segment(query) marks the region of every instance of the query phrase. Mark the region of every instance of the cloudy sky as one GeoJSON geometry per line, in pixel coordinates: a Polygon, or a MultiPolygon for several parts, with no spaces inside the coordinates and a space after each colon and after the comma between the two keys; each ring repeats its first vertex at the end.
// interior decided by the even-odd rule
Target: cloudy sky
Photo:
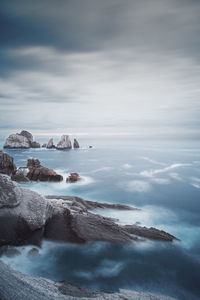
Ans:
{"type": "Polygon", "coordinates": [[[165,136],[200,137],[200,0],[54,0],[0,0],[0,132],[9,132],[24,129],[42,133],[56,132],[63,133],[93,133],[112,135],[165,136]]]}

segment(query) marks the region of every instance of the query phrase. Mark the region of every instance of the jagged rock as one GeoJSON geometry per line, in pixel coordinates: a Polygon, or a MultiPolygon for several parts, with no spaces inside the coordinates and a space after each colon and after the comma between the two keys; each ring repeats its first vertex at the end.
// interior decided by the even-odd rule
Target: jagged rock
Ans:
{"type": "Polygon", "coordinates": [[[72,147],[70,139],[68,135],[63,135],[61,138],[61,139],[57,145],[56,149],[57,148],[59,150],[71,149],[72,147]]]}
{"type": "Polygon", "coordinates": [[[27,162],[27,166],[29,170],[29,171],[27,174],[28,179],[35,181],[52,181],[56,182],[64,180],[63,179],[63,177],[55,172],[55,171],[44,167],[40,165],[40,161],[37,159],[33,158],[29,158],[27,162]]]}
{"type": "Polygon", "coordinates": [[[80,148],[78,141],[75,139],[74,140],[73,147],[76,148],[80,148]]]}
{"type": "MultiPolygon", "coordinates": [[[[21,187],[20,185],[12,181],[9,176],[0,174],[0,204],[0,246],[7,245],[39,244],[43,238],[66,242],[85,243],[88,241],[102,241],[120,244],[132,243],[134,241],[138,241],[143,237],[157,240],[161,233],[165,241],[165,236],[162,231],[149,229],[149,236],[148,233],[148,227],[145,231],[144,235],[140,231],[138,235],[138,228],[134,225],[124,226],[116,224],[113,219],[104,217],[90,212],[84,206],[84,202],[76,201],[76,197],[71,197],[71,201],[67,201],[62,199],[47,199],[32,191],[21,187]],[[69,203],[73,201],[73,205],[69,203]]],[[[167,234],[166,241],[169,241],[167,234]]],[[[171,240],[176,238],[172,236],[171,240]]]]}
{"type": "Polygon", "coordinates": [[[40,144],[38,142],[34,141],[32,142],[31,143],[31,148],[40,148],[40,144]]]}
{"type": "Polygon", "coordinates": [[[92,148],[91,144],[89,147],[90,148],[92,148]]]}
{"type": "Polygon", "coordinates": [[[71,182],[71,183],[79,181],[82,179],[78,173],[70,173],[70,175],[66,178],[66,182],[71,182]]]}
{"type": "Polygon", "coordinates": [[[0,173],[1,173],[5,174],[10,175],[14,173],[16,169],[16,167],[13,161],[13,158],[5,152],[4,152],[0,150],[0,173]]]}
{"type": "Polygon", "coordinates": [[[34,141],[33,142],[33,137],[31,133],[27,131],[23,130],[20,134],[11,134],[6,140],[5,145],[4,143],[4,148],[19,148],[23,149],[34,148],[39,148],[40,146],[40,144],[34,141]]]}
{"type": "Polygon", "coordinates": [[[0,298],[6,300],[28,300],[26,299],[35,300],[76,300],[80,299],[85,300],[148,300],[174,300],[176,299],[167,296],[156,294],[140,292],[133,291],[127,290],[121,290],[121,289],[117,292],[112,293],[95,291],[84,288],[79,287],[66,281],[58,282],[39,277],[31,276],[14,270],[0,260],[0,298]]]}
{"type": "Polygon", "coordinates": [[[56,148],[55,147],[53,143],[53,138],[51,138],[48,143],[46,147],[48,149],[56,148]]]}
{"type": "Polygon", "coordinates": [[[46,148],[47,146],[47,144],[45,142],[43,145],[42,143],[42,148],[46,148]]]}
{"type": "Polygon", "coordinates": [[[28,182],[29,180],[27,176],[27,175],[29,171],[30,170],[26,167],[19,167],[16,171],[11,177],[12,180],[19,182],[28,182]]]}

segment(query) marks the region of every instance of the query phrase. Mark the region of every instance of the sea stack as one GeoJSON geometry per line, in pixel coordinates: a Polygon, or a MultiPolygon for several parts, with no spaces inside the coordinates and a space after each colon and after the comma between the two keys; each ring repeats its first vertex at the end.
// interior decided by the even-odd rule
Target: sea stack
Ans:
{"type": "Polygon", "coordinates": [[[73,145],[74,149],[79,148],[80,148],[79,144],[77,140],[78,139],[74,139],[74,141],[73,145]]]}
{"type": "Polygon", "coordinates": [[[48,149],[56,148],[55,147],[53,143],[53,138],[51,138],[48,143],[46,147],[48,149]]]}
{"type": "Polygon", "coordinates": [[[72,145],[70,139],[68,135],[63,135],[61,138],[61,139],[57,145],[57,147],[55,147],[59,150],[63,150],[70,149],[72,148],[72,145]]]}
{"type": "Polygon", "coordinates": [[[17,149],[23,149],[36,148],[40,148],[40,144],[37,142],[33,141],[33,137],[31,133],[27,131],[23,130],[22,129],[21,133],[11,134],[6,140],[4,146],[4,148],[17,149]]]}

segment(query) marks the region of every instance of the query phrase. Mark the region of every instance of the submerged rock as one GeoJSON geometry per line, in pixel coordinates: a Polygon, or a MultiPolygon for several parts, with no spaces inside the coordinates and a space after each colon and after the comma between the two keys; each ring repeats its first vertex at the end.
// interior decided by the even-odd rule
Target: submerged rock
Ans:
{"type": "Polygon", "coordinates": [[[0,249],[0,256],[4,255],[8,257],[13,257],[17,256],[21,254],[19,250],[16,248],[12,246],[1,246],[0,249]]]}
{"type": "Polygon", "coordinates": [[[40,161],[38,159],[34,158],[29,158],[27,162],[27,167],[29,170],[29,172],[27,174],[28,179],[34,181],[51,181],[58,182],[63,180],[63,177],[55,172],[55,171],[44,167],[40,165],[40,161]]]}
{"type": "Polygon", "coordinates": [[[78,141],[75,139],[74,140],[73,146],[76,150],[76,148],[80,148],[78,141]]]}
{"type": "Polygon", "coordinates": [[[38,257],[39,255],[39,250],[38,249],[34,247],[35,248],[30,249],[28,252],[28,256],[33,257],[38,257]]]}
{"type": "Polygon", "coordinates": [[[71,149],[72,147],[70,139],[68,135],[63,135],[61,138],[61,139],[57,145],[56,149],[57,148],[59,150],[71,149]]]}
{"type": "Polygon", "coordinates": [[[66,178],[66,182],[71,182],[71,183],[79,181],[82,179],[78,173],[70,173],[70,175],[66,178]]]}
{"type": "Polygon", "coordinates": [[[1,173],[5,174],[10,175],[14,173],[16,169],[16,167],[13,161],[13,158],[5,152],[4,152],[0,150],[0,173],[1,173]]]}
{"type": "Polygon", "coordinates": [[[15,134],[11,134],[6,140],[5,145],[4,143],[4,148],[11,148],[15,149],[20,148],[18,149],[38,148],[40,147],[40,144],[34,141],[33,142],[33,137],[31,133],[27,131],[23,130],[19,135],[19,133],[15,134]]]}
{"type": "Polygon", "coordinates": [[[55,147],[53,143],[53,138],[51,138],[48,143],[46,147],[48,149],[56,148],[55,147]]]}

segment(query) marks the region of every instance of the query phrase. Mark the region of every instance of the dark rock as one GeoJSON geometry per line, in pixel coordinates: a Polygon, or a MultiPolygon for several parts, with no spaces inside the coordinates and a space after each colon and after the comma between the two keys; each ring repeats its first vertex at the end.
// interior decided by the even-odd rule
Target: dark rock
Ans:
{"type": "Polygon", "coordinates": [[[39,250],[38,249],[34,247],[35,248],[30,249],[28,252],[28,256],[33,257],[38,257],[39,255],[39,250]]]}
{"type": "Polygon", "coordinates": [[[34,142],[33,141],[33,137],[31,133],[25,130],[22,130],[20,134],[21,135],[27,138],[30,143],[34,142]]]}
{"type": "Polygon", "coordinates": [[[42,143],[42,148],[46,148],[47,146],[47,144],[45,142],[43,145],[42,143]]]}
{"type": "Polygon", "coordinates": [[[30,158],[27,162],[27,167],[29,168],[29,172],[27,174],[28,179],[34,181],[51,181],[58,182],[63,180],[63,177],[55,172],[55,171],[44,167],[40,165],[40,161],[39,160],[34,158],[30,158]]]}
{"type": "Polygon", "coordinates": [[[79,181],[82,179],[78,173],[70,173],[70,175],[66,178],[66,182],[71,182],[71,183],[79,181]]]}
{"type": "Polygon", "coordinates": [[[89,147],[90,148],[92,148],[91,144],[89,147]]]}
{"type": "Polygon", "coordinates": [[[61,138],[61,139],[57,145],[56,149],[61,150],[71,149],[72,147],[70,139],[68,135],[63,135],[61,138]]]}
{"type": "Polygon", "coordinates": [[[0,173],[1,173],[5,174],[10,175],[14,173],[16,169],[16,167],[13,161],[13,158],[5,152],[4,152],[0,150],[0,173]]]}
{"type": "Polygon", "coordinates": [[[21,254],[19,250],[12,246],[4,246],[0,247],[0,256],[4,255],[8,257],[13,257],[17,256],[21,254]]]}
{"type": "Polygon", "coordinates": [[[34,141],[32,142],[31,143],[31,148],[40,148],[40,144],[38,142],[34,141]]]}
{"type": "Polygon", "coordinates": [[[75,139],[74,140],[73,146],[76,150],[76,148],[80,148],[78,141],[75,139]]]}

